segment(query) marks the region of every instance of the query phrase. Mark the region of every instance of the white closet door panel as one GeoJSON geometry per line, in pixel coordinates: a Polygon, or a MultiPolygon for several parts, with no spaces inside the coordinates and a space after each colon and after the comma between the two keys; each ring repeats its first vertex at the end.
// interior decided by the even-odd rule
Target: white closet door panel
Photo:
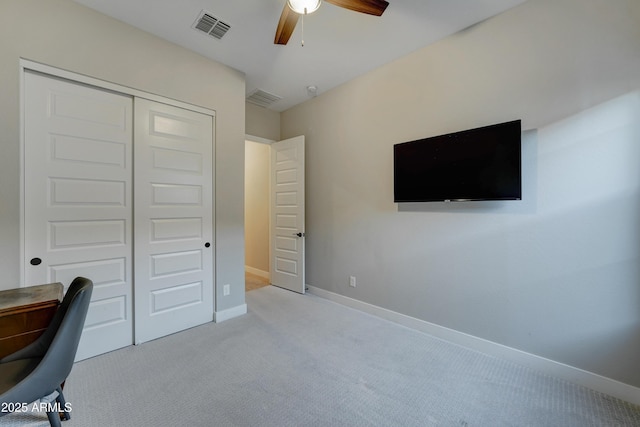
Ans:
{"type": "Polygon", "coordinates": [[[132,344],[132,240],[132,98],[33,73],[27,72],[25,76],[25,115],[24,180],[25,286],[59,281],[67,285],[77,276],[85,276],[94,282],[94,291],[77,356],[79,360],[132,344]]]}
{"type": "Polygon", "coordinates": [[[135,238],[135,311],[136,315],[135,336],[136,343],[147,341],[213,320],[213,117],[184,109],[136,98],[135,103],[136,128],[135,133],[135,238]]]}

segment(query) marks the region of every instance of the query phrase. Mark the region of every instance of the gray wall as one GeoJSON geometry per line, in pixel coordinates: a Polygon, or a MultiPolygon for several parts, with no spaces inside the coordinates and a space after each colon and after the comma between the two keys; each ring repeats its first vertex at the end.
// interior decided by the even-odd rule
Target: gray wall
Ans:
{"type": "Polygon", "coordinates": [[[282,114],[282,138],[305,134],[307,143],[307,282],[311,285],[586,370],[636,386],[640,386],[640,221],[640,4],[637,0],[530,0],[520,6],[358,78],[282,114]],[[431,203],[399,206],[393,203],[392,144],[514,119],[523,119],[523,201],[510,202],[431,203]],[[357,276],[357,288],[348,287],[348,275],[357,276]]]}
{"type": "Polygon", "coordinates": [[[0,144],[2,151],[0,158],[0,270],[2,274],[0,289],[18,286],[20,275],[19,257],[20,239],[20,159],[19,58],[23,58],[211,109],[216,111],[216,279],[218,284],[231,283],[231,296],[222,297],[222,286],[218,287],[216,311],[244,305],[244,262],[243,205],[245,102],[245,77],[238,72],[67,0],[1,0],[0,5],[0,144]]]}

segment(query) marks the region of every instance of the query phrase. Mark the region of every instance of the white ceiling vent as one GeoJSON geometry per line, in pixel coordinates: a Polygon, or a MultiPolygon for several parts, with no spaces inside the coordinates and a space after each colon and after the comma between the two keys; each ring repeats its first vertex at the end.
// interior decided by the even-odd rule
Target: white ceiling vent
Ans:
{"type": "Polygon", "coordinates": [[[256,89],[249,94],[246,98],[246,101],[263,107],[267,107],[274,103],[274,102],[278,101],[282,99],[282,97],[266,92],[260,89],[256,89]]]}
{"type": "Polygon", "coordinates": [[[221,39],[227,32],[230,28],[230,25],[220,20],[207,12],[203,10],[199,15],[192,27],[193,28],[203,32],[217,39],[221,39]]]}

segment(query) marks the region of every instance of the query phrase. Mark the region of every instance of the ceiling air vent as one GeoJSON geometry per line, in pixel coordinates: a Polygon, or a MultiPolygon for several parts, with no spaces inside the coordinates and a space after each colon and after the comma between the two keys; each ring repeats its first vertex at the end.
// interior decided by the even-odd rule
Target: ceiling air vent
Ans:
{"type": "Polygon", "coordinates": [[[246,97],[246,101],[263,107],[267,107],[277,101],[282,99],[282,97],[266,92],[260,89],[257,89],[252,92],[246,97]]]}
{"type": "Polygon", "coordinates": [[[230,25],[220,20],[212,15],[208,13],[203,10],[198,17],[194,23],[193,28],[203,32],[217,39],[221,39],[227,32],[230,28],[230,25]]]}

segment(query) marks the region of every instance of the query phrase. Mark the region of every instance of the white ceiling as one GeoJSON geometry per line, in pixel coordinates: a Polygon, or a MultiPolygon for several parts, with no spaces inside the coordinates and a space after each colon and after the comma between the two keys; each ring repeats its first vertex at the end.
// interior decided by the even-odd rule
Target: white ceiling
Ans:
{"type": "Polygon", "coordinates": [[[301,46],[301,22],[300,20],[287,46],[273,45],[276,26],[286,0],[74,0],[77,2],[245,73],[247,95],[258,88],[283,98],[270,106],[272,110],[283,111],[308,99],[307,86],[317,86],[317,95],[371,70],[519,4],[526,0],[391,0],[383,16],[375,17],[340,8],[324,2],[319,10],[304,18],[304,47],[301,46]],[[192,28],[202,9],[232,27],[220,41],[192,28]]]}

